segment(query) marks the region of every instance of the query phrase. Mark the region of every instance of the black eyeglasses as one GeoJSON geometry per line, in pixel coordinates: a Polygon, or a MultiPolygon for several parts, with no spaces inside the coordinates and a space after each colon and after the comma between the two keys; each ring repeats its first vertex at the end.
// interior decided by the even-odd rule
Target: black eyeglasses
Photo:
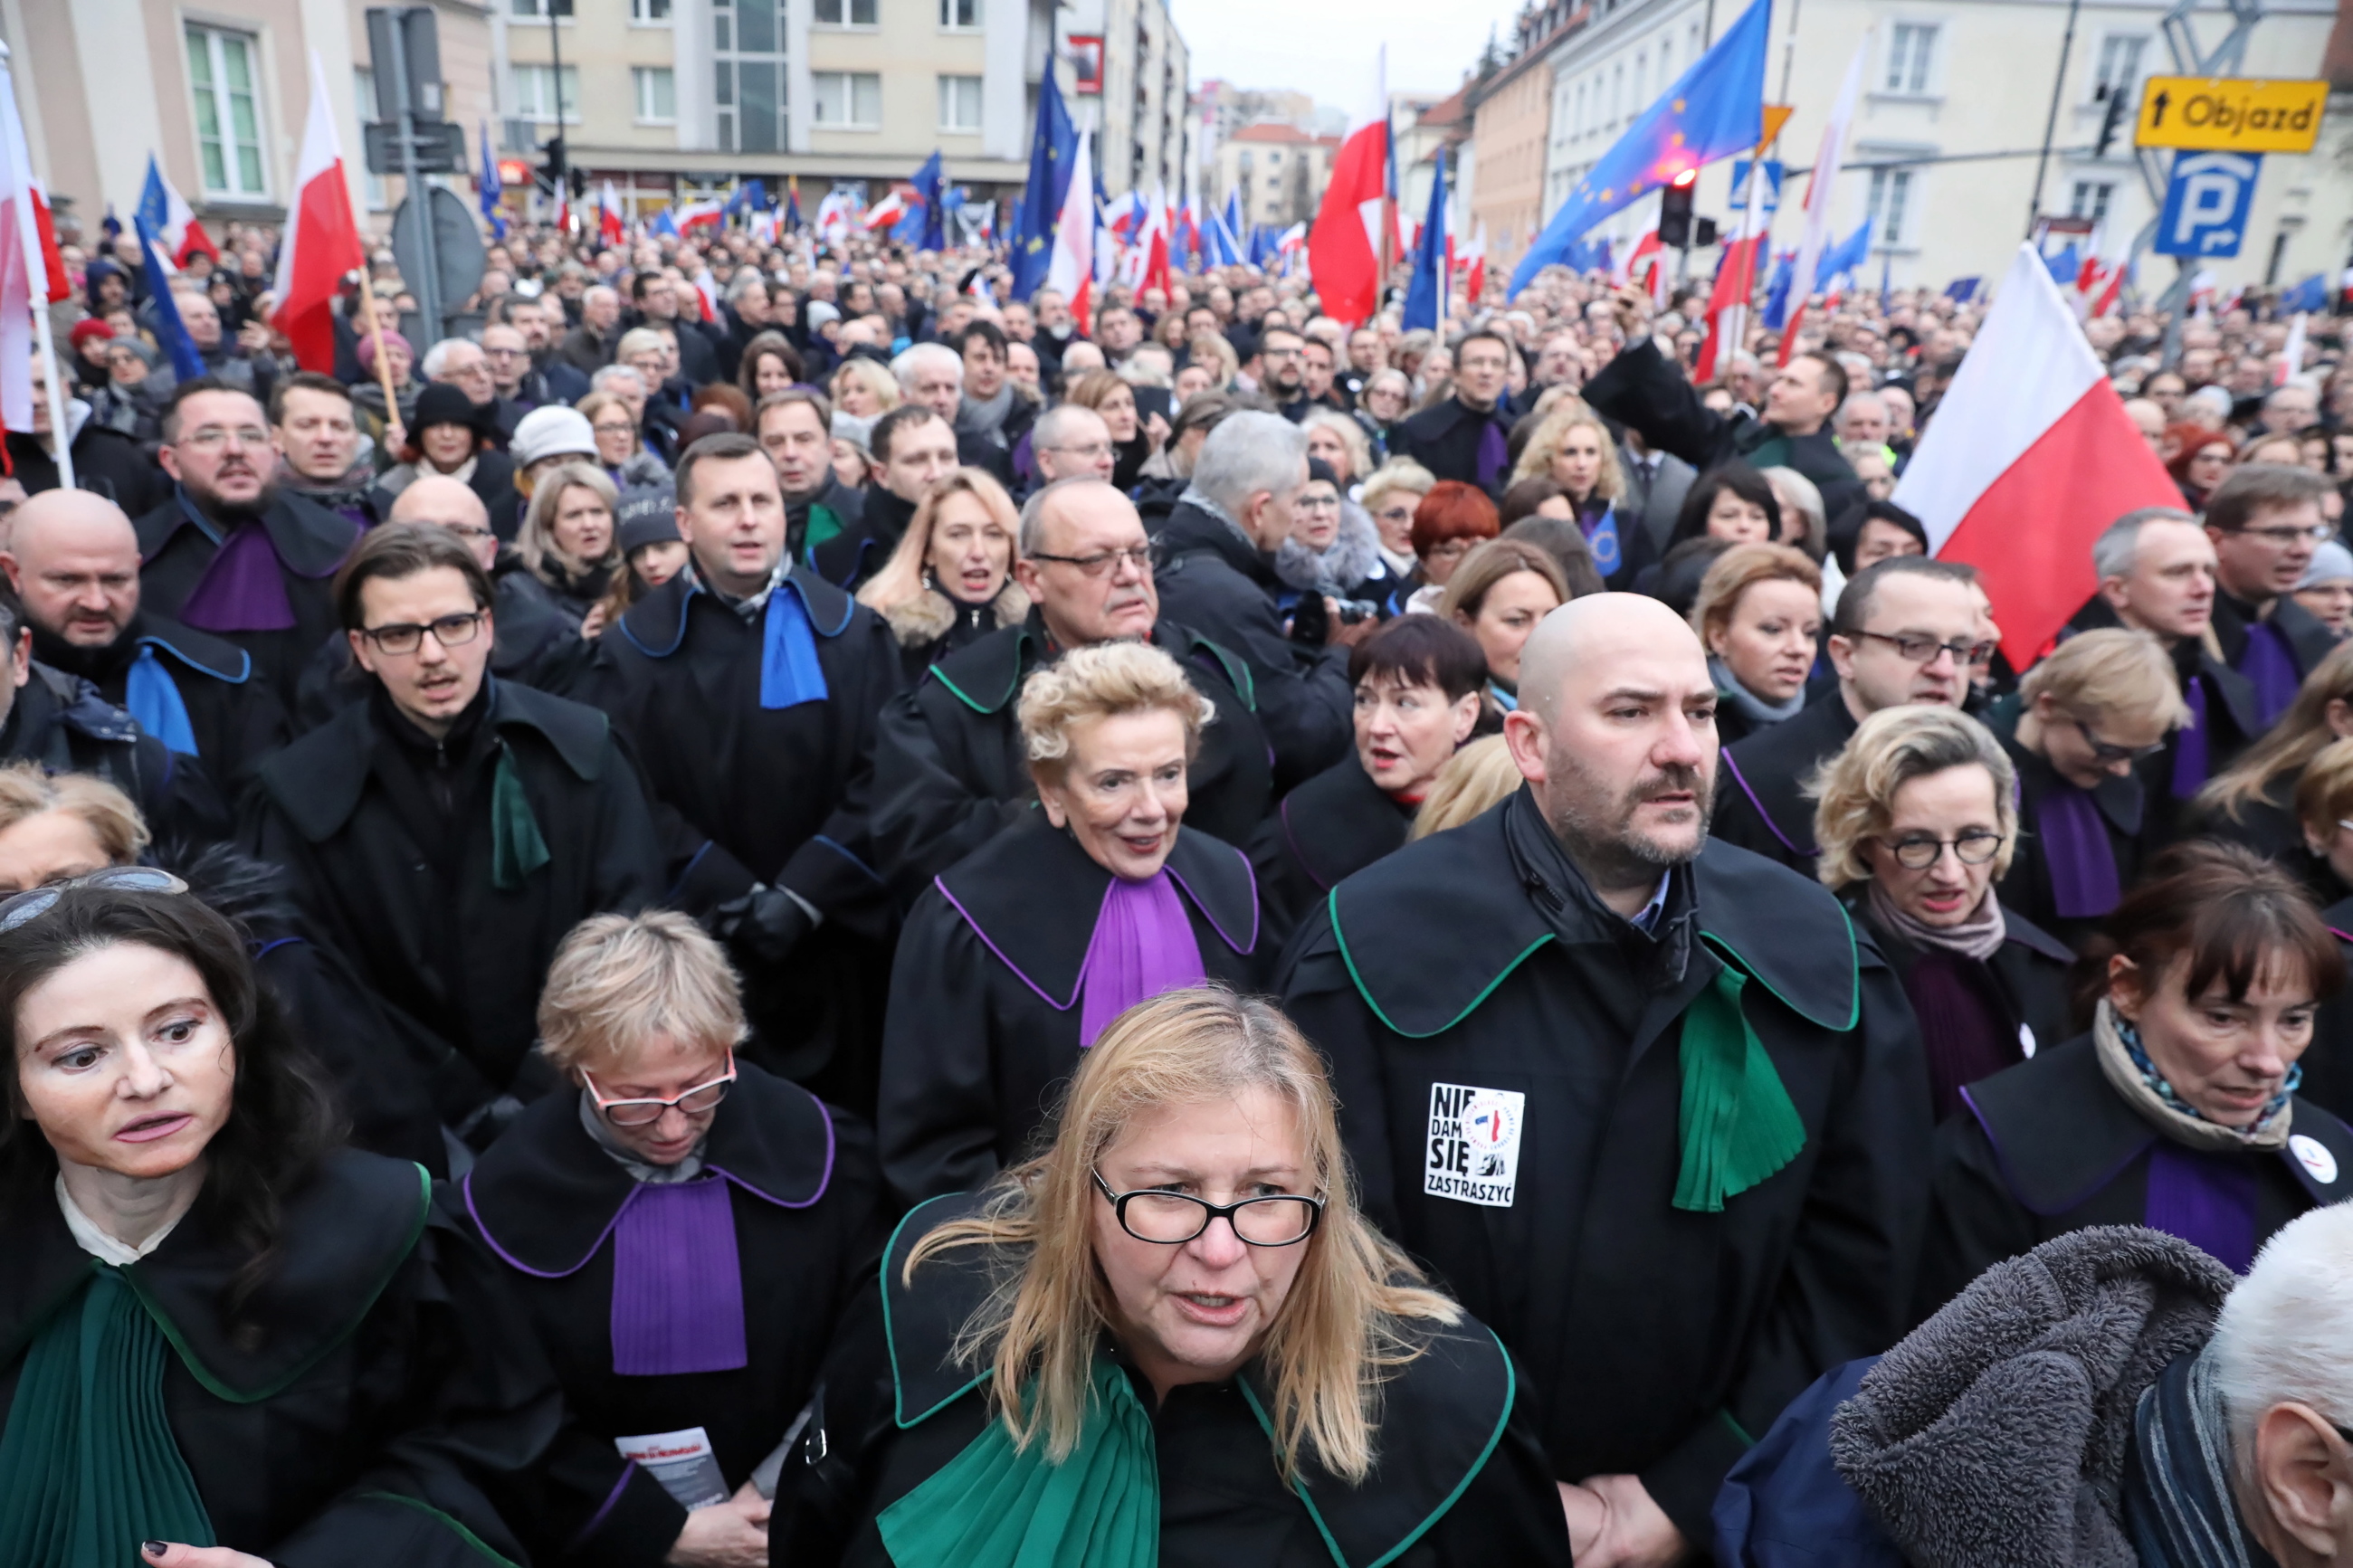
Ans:
{"type": "Polygon", "coordinates": [[[1097,1172],[1090,1172],[1097,1187],[1113,1205],[1115,1216],[1127,1235],[1155,1245],[1183,1245],[1201,1236],[1215,1219],[1226,1218],[1239,1239],[1250,1246],[1271,1247],[1294,1245],[1307,1238],[1318,1223],[1326,1200],[1304,1195],[1281,1194],[1242,1200],[1220,1206],[1189,1194],[1154,1189],[1116,1194],[1097,1172]]]}
{"type": "Polygon", "coordinates": [[[1028,558],[1031,560],[1071,564],[1089,578],[1099,578],[1113,573],[1121,564],[1132,565],[1140,573],[1148,575],[1152,569],[1151,546],[1145,545],[1120,549],[1081,557],[1077,557],[1032,552],[1028,558]]]}
{"type": "Polygon", "coordinates": [[[1943,642],[1930,637],[1910,634],[1886,634],[1864,630],[1859,636],[1890,644],[1906,662],[1924,666],[1932,662],[1939,652],[1950,653],[1957,665],[1967,666],[1985,662],[1992,658],[1999,645],[1990,641],[1972,643],[1943,642]]]}
{"type": "Polygon", "coordinates": [[[2069,721],[2077,729],[2091,750],[2096,762],[2105,764],[2125,762],[2137,763],[2160,753],[2165,750],[2166,742],[2162,742],[2141,747],[2128,747],[2101,740],[2084,721],[2071,716],[2069,721]]]}
{"type": "Polygon", "coordinates": [[[1986,864],[1997,856],[2005,840],[2004,835],[1985,831],[1965,833],[1951,841],[1925,837],[1909,837],[1894,842],[1881,841],[1901,868],[1914,871],[1926,870],[1935,865],[1948,847],[1961,864],[1971,866],[1986,864]]]}
{"type": "Polygon", "coordinates": [[[17,893],[0,901],[0,934],[13,932],[47,913],[69,889],[79,888],[176,894],[187,891],[187,884],[178,877],[155,868],[132,866],[110,868],[17,893]]]}
{"type": "Polygon", "coordinates": [[[477,637],[486,612],[479,609],[470,613],[441,616],[427,625],[402,623],[361,629],[361,635],[368,638],[381,652],[397,656],[417,652],[424,637],[428,631],[445,649],[468,644],[477,637]]]}

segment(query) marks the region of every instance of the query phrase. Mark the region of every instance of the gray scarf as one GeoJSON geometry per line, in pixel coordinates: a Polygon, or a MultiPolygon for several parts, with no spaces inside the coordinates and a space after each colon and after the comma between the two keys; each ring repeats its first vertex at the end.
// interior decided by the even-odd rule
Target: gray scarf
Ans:
{"type": "Polygon", "coordinates": [[[579,1115],[583,1126],[602,1152],[624,1168],[635,1181],[642,1184],[659,1185],[681,1184],[694,1179],[703,1169],[702,1149],[707,1140],[699,1141],[693,1150],[672,1166],[654,1165],[642,1161],[635,1152],[621,1142],[597,1110],[594,1095],[584,1087],[579,1093],[579,1115]]]}
{"type": "Polygon", "coordinates": [[[1747,689],[1720,658],[1711,655],[1706,662],[1720,700],[1730,703],[1736,710],[1761,728],[1779,723],[1796,716],[1805,707],[1806,692],[1802,687],[1785,702],[1771,705],[1747,689]]]}
{"type": "Polygon", "coordinates": [[[1014,384],[1008,380],[993,397],[983,399],[965,394],[959,406],[954,426],[958,433],[978,435],[997,439],[1010,410],[1015,394],[1014,384]]]}
{"type": "Polygon", "coordinates": [[[1873,920],[1914,946],[1951,952],[1982,963],[1991,958],[2006,940],[2006,923],[1993,890],[1989,887],[1976,910],[1959,926],[1935,927],[1925,924],[1897,906],[1875,879],[1867,884],[1867,896],[1873,920]]]}
{"type": "Polygon", "coordinates": [[[2252,1127],[2242,1130],[2211,1121],[2179,1099],[2139,1045],[2137,1034],[2104,996],[2097,1005],[2094,1026],[2096,1054],[2105,1078],[2127,1104],[2168,1139],[2195,1150],[2226,1152],[2280,1149],[2286,1143],[2291,1129],[2295,1075],[2292,1068],[2290,1081],[2252,1127]]]}

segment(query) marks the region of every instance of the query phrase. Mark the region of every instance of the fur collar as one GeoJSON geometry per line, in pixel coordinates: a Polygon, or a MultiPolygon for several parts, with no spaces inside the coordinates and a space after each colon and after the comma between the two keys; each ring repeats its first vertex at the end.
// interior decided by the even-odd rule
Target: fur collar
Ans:
{"type": "MultiPolygon", "coordinates": [[[[926,586],[917,596],[883,610],[883,618],[902,647],[921,647],[944,637],[955,626],[959,606],[937,588],[926,586]]],[[[995,628],[1020,625],[1027,619],[1030,605],[1026,593],[1008,577],[1004,587],[988,606],[995,628]]]]}
{"type": "Polygon", "coordinates": [[[1381,563],[1378,530],[1370,516],[1358,503],[1343,498],[1340,530],[1333,543],[1320,553],[1312,551],[1295,537],[1285,539],[1274,558],[1276,574],[1291,588],[1342,595],[1373,575],[1381,563]]]}

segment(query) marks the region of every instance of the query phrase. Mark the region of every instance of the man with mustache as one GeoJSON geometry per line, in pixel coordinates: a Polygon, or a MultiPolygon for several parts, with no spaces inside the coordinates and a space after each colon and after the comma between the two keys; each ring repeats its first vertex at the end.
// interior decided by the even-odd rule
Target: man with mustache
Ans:
{"type": "Polygon", "coordinates": [[[1521,700],[1504,731],[1525,787],[1464,827],[1414,842],[1342,882],[1293,938],[1278,983],[1287,1011],[1332,1061],[1346,1142],[1369,1214],[1494,1328],[1535,1384],[1579,1568],[1663,1568],[1710,1541],[1709,1510],[1726,1469],[1826,1367],[1883,1349],[1902,1332],[1926,1187],[1927,1103],[1915,1025],[1894,974],[1817,883],[1708,836],[1717,752],[1713,688],[1697,636],[1657,600],[1611,593],[1577,599],[1548,615],[1524,649],[1521,700]]]}
{"type": "Polygon", "coordinates": [[[262,406],[252,395],[206,376],[179,384],[163,416],[159,461],[175,483],[171,498],[136,521],[143,603],[155,612],[225,639],[252,656],[255,679],[289,701],[306,659],[338,627],[329,584],[359,534],[352,523],[311,501],[279,489],[273,477],[280,455],[262,406]]]}

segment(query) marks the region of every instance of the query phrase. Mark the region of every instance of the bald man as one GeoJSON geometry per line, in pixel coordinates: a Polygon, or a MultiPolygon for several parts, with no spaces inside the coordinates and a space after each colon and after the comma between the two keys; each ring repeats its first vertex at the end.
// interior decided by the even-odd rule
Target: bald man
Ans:
{"type": "MultiPolygon", "coordinates": [[[[548,591],[524,566],[513,548],[501,545],[481,497],[467,482],[438,474],[418,478],[403,489],[388,511],[386,522],[431,523],[456,532],[491,577],[494,585],[492,675],[559,696],[573,696],[594,662],[594,642],[582,636],[579,626],[554,604],[548,591]]],[[[340,709],[366,695],[366,683],[348,676],[353,665],[349,639],[338,634],[323,643],[303,671],[295,697],[294,721],[298,732],[307,732],[328,721],[340,709]]]]}
{"type": "Polygon", "coordinates": [[[1277,983],[1288,1011],[1333,1063],[1345,1139],[1370,1214],[1502,1336],[1531,1379],[1579,1566],[1667,1564],[1710,1542],[1709,1509],[1728,1468],[1791,1398],[1830,1366],[1883,1349],[1901,1333],[1926,1190],[1927,1097],[1914,1020],[1895,976],[1820,885],[1707,833],[1717,755],[1714,692],[1701,645],[1685,622],[1649,597],[1610,593],[1577,599],[1548,615],[1523,650],[1520,708],[1504,724],[1524,788],[1462,828],[1414,842],[1343,882],[1294,936],[1277,983]]]}
{"type": "MultiPolygon", "coordinates": [[[[253,659],[235,644],[142,607],[139,543],[130,517],[111,500],[79,489],[56,489],[33,496],[13,514],[9,545],[0,563],[23,601],[37,665],[90,683],[105,704],[127,710],[142,730],[178,757],[202,759],[195,769],[232,797],[242,790],[260,759],[289,738],[286,714],[276,696],[252,676],[253,659]]],[[[224,815],[214,825],[224,833],[229,824],[224,815]]],[[[194,782],[178,778],[175,791],[194,782]]]]}

